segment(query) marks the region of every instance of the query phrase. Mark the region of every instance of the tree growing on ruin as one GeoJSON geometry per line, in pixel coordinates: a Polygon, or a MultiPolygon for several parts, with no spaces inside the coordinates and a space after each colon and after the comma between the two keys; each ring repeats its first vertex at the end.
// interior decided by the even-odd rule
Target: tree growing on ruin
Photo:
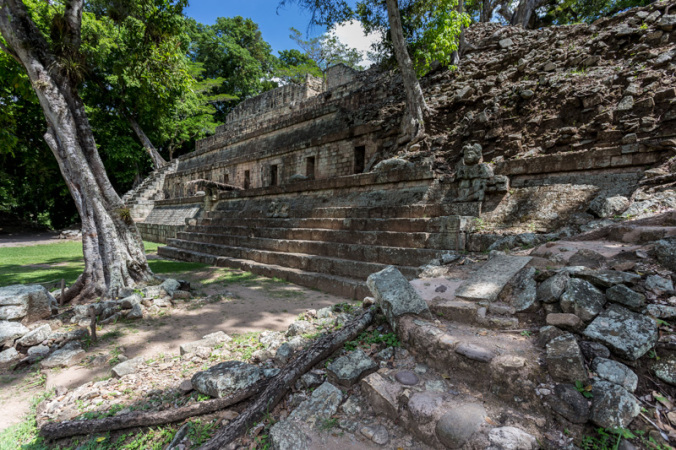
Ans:
{"type": "MultiPolygon", "coordinates": [[[[402,134],[414,142],[425,136],[425,116],[431,111],[427,105],[417,76],[425,73],[433,61],[450,61],[453,53],[458,47],[458,39],[463,26],[469,22],[467,16],[457,9],[457,0],[403,0],[403,5],[397,0],[362,0],[358,5],[359,17],[369,29],[386,29],[392,44],[391,48],[401,73],[406,97],[406,111],[402,123],[402,134]],[[416,31],[416,35],[406,34],[401,15],[401,8],[413,14],[412,19],[417,24],[406,29],[416,31]],[[412,60],[409,50],[412,41],[419,41],[419,46],[414,51],[412,60]]],[[[344,0],[337,0],[330,2],[319,0],[282,0],[280,5],[290,2],[295,3],[311,11],[311,23],[319,25],[330,25],[343,22],[355,16],[354,12],[344,0]]],[[[411,24],[411,17],[407,17],[407,25],[411,24]]]]}
{"type": "MultiPolygon", "coordinates": [[[[116,297],[123,287],[132,287],[151,278],[152,274],[148,266],[140,235],[123,203],[111,184],[99,154],[79,91],[80,85],[85,78],[86,64],[86,43],[82,38],[83,0],[67,0],[63,3],[44,4],[18,0],[0,0],[0,49],[20,63],[29,79],[43,111],[46,128],[44,138],[56,159],[77,208],[82,224],[82,237],[85,268],[75,283],[66,291],[64,301],[79,301],[99,297],[116,297]]],[[[163,5],[170,9],[182,10],[184,2],[166,1],[163,5]]],[[[157,2],[145,4],[150,8],[157,7],[157,2]]]]}

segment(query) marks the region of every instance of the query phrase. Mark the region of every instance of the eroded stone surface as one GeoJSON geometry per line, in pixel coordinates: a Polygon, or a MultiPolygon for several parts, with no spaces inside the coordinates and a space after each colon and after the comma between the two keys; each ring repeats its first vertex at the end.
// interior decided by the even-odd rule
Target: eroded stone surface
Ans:
{"type": "Polygon", "coordinates": [[[239,361],[228,361],[216,365],[205,371],[198,372],[191,378],[191,382],[195,390],[206,395],[219,398],[224,397],[251,386],[264,377],[263,370],[258,367],[239,361]]]}
{"type": "Polygon", "coordinates": [[[656,323],[650,318],[633,312],[618,305],[611,305],[598,316],[585,330],[584,335],[607,346],[620,357],[630,360],[636,360],[649,351],[655,344],[658,338],[658,331],[656,323]]]}
{"type": "Polygon", "coordinates": [[[567,313],[573,313],[583,321],[588,322],[594,319],[602,309],[606,301],[605,295],[588,281],[576,278],[571,278],[568,282],[565,292],[561,295],[560,303],[562,310],[567,313]]]}
{"type": "Polygon", "coordinates": [[[587,375],[582,354],[574,336],[568,334],[552,339],[546,346],[546,361],[549,372],[554,380],[568,382],[582,381],[587,379],[587,375]]]}
{"type": "Polygon", "coordinates": [[[624,364],[609,359],[601,358],[595,358],[592,362],[592,368],[600,378],[623,387],[632,393],[636,390],[638,383],[638,376],[624,364]]]}
{"type": "Polygon", "coordinates": [[[220,344],[228,342],[233,339],[222,331],[218,331],[204,336],[201,340],[183,344],[180,347],[180,355],[191,353],[195,351],[198,347],[202,347],[213,348],[220,344]]]}
{"type": "Polygon", "coordinates": [[[488,438],[491,445],[488,450],[533,450],[539,447],[536,438],[530,434],[516,427],[502,427],[492,429],[488,434],[488,438]]]}
{"type": "Polygon", "coordinates": [[[625,389],[618,385],[607,381],[599,380],[594,382],[592,392],[592,398],[591,421],[598,426],[605,428],[626,428],[630,423],[640,412],[640,404],[636,398],[625,389]]]}
{"type": "Polygon", "coordinates": [[[289,420],[284,420],[274,424],[270,430],[270,437],[274,450],[308,450],[310,449],[307,437],[304,431],[295,423],[289,420]]]}
{"type": "Polygon", "coordinates": [[[68,367],[73,365],[80,361],[84,356],[85,351],[82,348],[80,342],[69,342],[61,348],[55,351],[46,359],[40,362],[41,367],[45,368],[64,367],[68,367]]]}
{"type": "Polygon", "coordinates": [[[23,336],[22,338],[17,341],[17,345],[28,347],[40,344],[49,337],[52,332],[51,328],[47,323],[31,331],[23,336]]]}
{"type": "Polygon", "coordinates": [[[333,383],[341,385],[345,387],[349,387],[358,382],[360,378],[376,370],[378,366],[371,358],[366,355],[362,349],[357,349],[345,355],[340,357],[333,361],[327,368],[329,379],[333,383]]]}
{"type": "Polygon", "coordinates": [[[531,261],[532,257],[525,257],[501,255],[490,260],[476,272],[464,283],[456,290],[455,297],[478,301],[483,300],[491,302],[495,301],[509,281],[515,276],[531,261]]]}
{"type": "Polygon", "coordinates": [[[399,415],[399,396],[403,389],[400,385],[388,381],[378,373],[373,373],[362,380],[360,384],[362,391],[366,396],[372,408],[377,412],[393,419],[397,419],[399,415]]]}
{"type": "Polygon", "coordinates": [[[324,420],[330,418],[337,410],[343,400],[344,396],[340,389],[328,382],[325,382],[314,391],[309,399],[301,403],[289,416],[289,420],[294,420],[306,423],[312,426],[318,421],[324,420]]]}
{"type": "Polygon", "coordinates": [[[44,287],[40,285],[13,285],[0,288],[0,320],[22,320],[26,323],[31,323],[38,320],[47,318],[51,316],[51,305],[57,302],[44,287]]]}
{"type": "Polygon", "coordinates": [[[396,319],[402,315],[409,314],[421,315],[424,317],[431,318],[431,314],[426,303],[422,299],[402,274],[395,268],[391,266],[379,272],[370,275],[367,280],[367,285],[392,327],[396,329],[396,319]]]}
{"type": "Polygon", "coordinates": [[[436,424],[435,430],[435,434],[439,441],[448,448],[461,448],[485,422],[486,412],[482,405],[476,404],[465,404],[454,408],[443,415],[436,424]]]}

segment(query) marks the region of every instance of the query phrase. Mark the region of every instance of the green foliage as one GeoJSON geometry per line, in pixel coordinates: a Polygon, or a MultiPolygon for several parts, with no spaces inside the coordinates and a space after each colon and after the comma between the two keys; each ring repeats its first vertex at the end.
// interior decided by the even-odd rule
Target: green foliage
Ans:
{"type": "Polygon", "coordinates": [[[592,392],[591,391],[591,385],[585,385],[581,380],[580,382],[579,380],[575,382],[575,386],[576,390],[582,394],[585,398],[592,398],[593,396],[592,392]]]}
{"type": "Polygon", "coordinates": [[[277,62],[276,76],[287,82],[303,83],[306,75],[321,77],[328,67],[338,64],[343,64],[357,70],[363,70],[359,63],[363,57],[362,53],[341,43],[333,33],[325,33],[315,38],[303,39],[302,32],[292,27],[290,38],[303,50],[286,50],[281,52],[277,62]]]}
{"type": "Polygon", "coordinates": [[[197,419],[190,422],[190,423],[187,435],[194,447],[196,447],[207,441],[212,435],[216,430],[216,424],[212,422],[205,421],[201,419],[197,419]]]}
{"type": "Polygon", "coordinates": [[[544,7],[539,10],[536,26],[559,25],[563,25],[579,23],[591,23],[600,18],[612,16],[629,8],[649,5],[653,0],[559,0],[546,3],[544,7]]]}
{"type": "Polygon", "coordinates": [[[398,347],[401,345],[395,333],[389,333],[383,334],[375,330],[369,332],[367,331],[361,333],[355,340],[346,342],[344,346],[346,350],[351,351],[359,347],[367,348],[374,344],[384,343],[386,347],[398,347]]]}

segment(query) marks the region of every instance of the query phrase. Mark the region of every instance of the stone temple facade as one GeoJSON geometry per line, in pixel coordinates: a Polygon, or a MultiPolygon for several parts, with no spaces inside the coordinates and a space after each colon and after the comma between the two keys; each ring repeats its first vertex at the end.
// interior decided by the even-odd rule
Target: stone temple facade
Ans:
{"type": "Polygon", "coordinates": [[[352,298],[366,295],[365,279],[388,265],[396,265],[405,276],[414,277],[421,266],[451,251],[485,251],[505,233],[550,238],[570,223],[580,226],[595,218],[586,213],[591,202],[619,196],[631,197],[647,177],[659,176],[676,152],[675,30],[658,17],[649,22],[647,11],[635,10],[592,26],[580,25],[532,31],[483,23],[468,30],[467,38],[471,45],[458,71],[438,71],[421,80],[425,95],[434,111],[427,126],[428,141],[410,146],[399,135],[403,104],[403,89],[398,75],[373,69],[359,73],[340,65],[328,69],[324,80],[308,78],[303,85],[285,85],[239,104],[213,136],[198,142],[195,150],[159,170],[125,198],[144,238],[168,244],[159,250],[162,256],[245,269],[352,298]]]}

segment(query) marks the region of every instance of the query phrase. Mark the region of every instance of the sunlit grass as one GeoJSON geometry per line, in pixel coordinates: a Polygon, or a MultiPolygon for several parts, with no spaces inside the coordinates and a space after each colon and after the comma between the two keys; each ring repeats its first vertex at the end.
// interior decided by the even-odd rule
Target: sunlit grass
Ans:
{"type": "MultiPolygon", "coordinates": [[[[81,242],[70,241],[49,244],[20,247],[6,247],[0,248],[0,286],[16,284],[25,284],[59,282],[62,278],[69,284],[73,283],[82,271],[84,267],[81,242]]],[[[153,259],[148,262],[153,272],[158,274],[169,273],[179,273],[207,267],[206,264],[153,259]]],[[[148,254],[156,254],[158,248],[161,244],[150,242],[144,242],[145,249],[148,254]]]]}

